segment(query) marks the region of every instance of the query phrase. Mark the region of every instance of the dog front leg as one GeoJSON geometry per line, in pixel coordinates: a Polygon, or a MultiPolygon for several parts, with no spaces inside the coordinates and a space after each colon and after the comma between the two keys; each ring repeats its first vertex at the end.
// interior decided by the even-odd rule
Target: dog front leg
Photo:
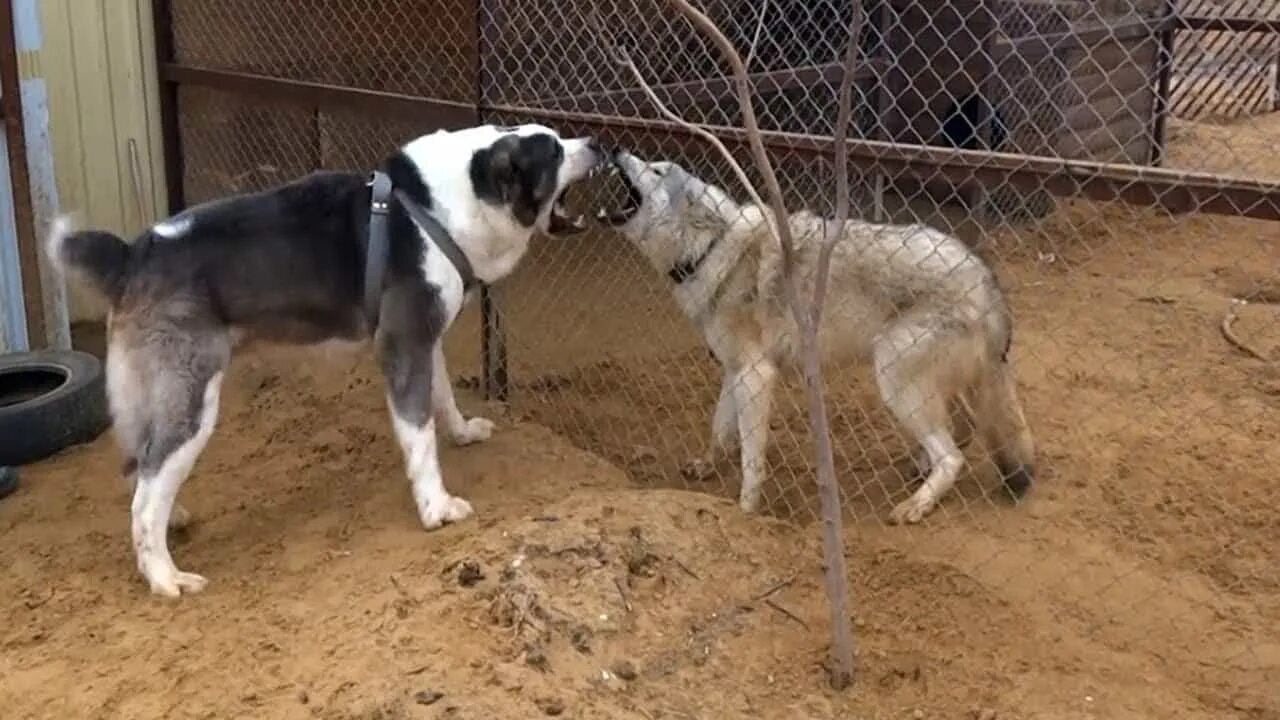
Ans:
{"type": "Polygon", "coordinates": [[[723,378],[719,396],[714,413],[709,446],[703,455],[687,463],[682,470],[685,477],[691,480],[704,481],[714,475],[715,465],[719,458],[737,442],[737,411],[733,396],[734,376],[726,371],[723,378]]]}
{"type": "Polygon", "coordinates": [[[457,406],[445,359],[442,343],[437,341],[432,356],[432,403],[436,420],[443,424],[456,445],[462,446],[486,440],[492,435],[495,425],[492,421],[482,417],[465,418],[457,406]]]}
{"type": "Polygon", "coordinates": [[[745,512],[752,513],[759,509],[761,487],[767,475],[767,449],[772,401],[777,372],[772,362],[762,358],[753,363],[749,363],[735,374],[732,389],[734,405],[737,411],[738,434],[741,444],[742,484],[740,495],[740,507],[745,512]]]}
{"type": "Polygon", "coordinates": [[[427,287],[416,285],[393,287],[384,295],[378,341],[378,353],[388,388],[388,404],[395,433],[405,457],[406,469],[421,522],[428,531],[449,522],[461,521],[473,513],[472,507],[466,500],[449,495],[444,486],[439,461],[434,419],[431,410],[434,350],[444,326],[429,321],[439,314],[438,300],[427,287]]]}

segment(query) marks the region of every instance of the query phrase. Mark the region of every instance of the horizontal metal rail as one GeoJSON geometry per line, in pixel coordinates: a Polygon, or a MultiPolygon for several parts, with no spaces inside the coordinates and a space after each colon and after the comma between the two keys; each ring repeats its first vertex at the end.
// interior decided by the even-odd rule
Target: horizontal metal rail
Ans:
{"type": "MultiPolygon", "coordinates": [[[[839,62],[821,64],[748,74],[749,83],[756,93],[775,93],[791,89],[812,87],[825,82],[834,88],[839,82],[843,71],[839,62]]],[[[722,76],[652,85],[652,91],[666,103],[696,104],[733,97],[735,91],[733,78],[722,76]]],[[[646,92],[642,88],[631,87],[626,88],[533,100],[531,104],[539,106],[572,104],[582,108],[588,103],[610,102],[615,106],[624,102],[643,104],[648,102],[646,92]]],[[[872,65],[859,67],[856,78],[876,77],[888,65],[883,61],[873,61],[872,65]]]]}
{"type": "Polygon", "coordinates": [[[1271,33],[1280,34],[1280,17],[1260,18],[1239,16],[1225,17],[1182,15],[1175,19],[1175,30],[1186,30],[1271,33]]]}
{"type": "MultiPolygon", "coordinates": [[[[935,147],[851,138],[848,142],[849,155],[886,171],[904,171],[925,178],[940,174],[959,182],[976,182],[989,188],[1008,183],[1043,190],[1062,197],[1083,197],[1104,201],[1117,200],[1137,205],[1161,207],[1173,213],[1199,212],[1280,221],[1280,183],[1174,170],[1049,157],[935,147]]],[[[171,63],[164,67],[164,77],[171,82],[255,95],[271,100],[320,106],[341,106],[383,113],[404,113],[422,118],[424,111],[456,113],[460,121],[475,117],[476,110],[579,125],[607,133],[626,129],[696,138],[687,128],[669,121],[515,105],[468,103],[284,79],[238,72],[189,67],[171,63]]],[[[763,131],[764,143],[772,149],[816,156],[829,156],[833,150],[831,136],[763,131]]],[[[706,126],[723,140],[741,146],[747,142],[745,130],[736,127],[706,126]]]]}

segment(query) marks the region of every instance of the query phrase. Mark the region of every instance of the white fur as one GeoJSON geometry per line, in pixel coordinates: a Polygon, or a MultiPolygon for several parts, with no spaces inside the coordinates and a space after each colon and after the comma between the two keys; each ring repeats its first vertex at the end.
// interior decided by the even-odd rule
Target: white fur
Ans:
{"type": "Polygon", "coordinates": [[[188,215],[183,215],[179,214],[156,224],[151,228],[154,234],[166,239],[176,239],[184,235],[189,232],[193,224],[193,218],[188,215]]]}
{"type": "Polygon", "coordinates": [[[419,427],[399,417],[389,399],[394,430],[406,458],[407,473],[411,482],[413,495],[422,525],[428,530],[437,528],[446,523],[461,521],[472,514],[473,509],[466,500],[451,495],[445,490],[438,460],[434,418],[419,427]]]}
{"type": "Polygon", "coordinates": [[[77,223],[73,215],[68,213],[56,216],[50,224],[46,240],[45,248],[46,256],[50,261],[59,274],[65,274],[65,267],[62,260],[61,249],[66,238],[76,231],[77,223]]]}

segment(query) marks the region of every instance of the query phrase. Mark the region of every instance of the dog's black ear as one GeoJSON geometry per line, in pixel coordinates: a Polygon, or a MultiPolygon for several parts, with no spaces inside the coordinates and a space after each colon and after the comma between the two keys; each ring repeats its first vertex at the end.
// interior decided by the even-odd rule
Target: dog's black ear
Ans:
{"type": "Polygon", "coordinates": [[[508,135],[499,139],[490,146],[477,151],[473,156],[470,167],[471,177],[477,196],[485,200],[501,204],[509,204],[517,201],[524,185],[519,161],[520,139],[514,135],[508,135]]]}
{"type": "Polygon", "coordinates": [[[526,226],[533,225],[543,206],[552,199],[559,161],[558,142],[549,135],[518,136],[509,134],[499,139],[487,148],[479,150],[473,155],[470,167],[471,180],[477,196],[486,201],[509,206],[516,219],[526,226]]]}

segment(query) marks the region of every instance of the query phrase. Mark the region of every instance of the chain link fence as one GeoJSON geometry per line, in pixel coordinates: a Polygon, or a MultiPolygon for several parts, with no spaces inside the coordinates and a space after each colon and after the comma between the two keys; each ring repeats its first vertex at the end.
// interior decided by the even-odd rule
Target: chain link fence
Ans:
{"type": "MultiPolygon", "coordinates": [[[[830,215],[834,204],[832,136],[844,48],[857,33],[850,173],[854,222],[931,226],[955,235],[992,270],[1012,310],[1011,362],[1037,448],[1035,501],[1012,508],[988,457],[1006,449],[971,443],[959,480],[921,530],[886,527],[886,518],[919,484],[919,440],[903,433],[866,363],[829,364],[825,382],[851,554],[878,547],[960,565],[981,582],[1080,623],[1143,657],[1177,656],[1166,668],[1219,707],[1250,697],[1241,718],[1280,712],[1273,691],[1280,682],[1280,586],[1275,539],[1280,536],[1280,486],[1274,479],[1276,415],[1280,267],[1275,220],[1280,214],[1280,114],[1275,113],[1277,31],[1264,4],[1049,0],[867,0],[863,6],[829,0],[707,0],[700,5],[748,60],[751,86],[788,209],[830,215]],[[1188,16],[1256,19],[1246,31],[1192,29],[1188,16]]],[[[716,150],[664,116],[617,54],[622,47],[654,96],[683,119],[714,129],[759,187],[744,139],[732,81],[711,44],[661,0],[308,1],[170,0],[167,16],[185,203],[268,186],[318,168],[368,169],[396,144],[437,127],[539,121],[569,134],[592,133],[645,159],[673,161],[743,202],[743,189],[716,150]]],[[[570,239],[538,239],[514,276],[491,290],[485,317],[473,306],[449,342],[454,371],[504,397],[514,416],[541,424],[626,469],[638,484],[737,496],[743,471],[736,452],[702,466],[724,374],[698,325],[674,299],[683,287],[618,233],[601,227],[570,239]],[[491,353],[483,366],[475,345],[482,325],[491,353]]],[[[812,446],[798,373],[790,373],[772,403],[762,511],[802,524],[818,518],[812,446]]],[[[849,324],[829,329],[828,344],[852,338],[874,346],[890,316],[943,302],[936,289],[960,269],[938,268],[936,253],[897,287],[864,289],[857,273],[837,274],[827,302],[849,324]],[[863,290],[885,303],[883,316],[836,304],[863,290]]],[[[747,292],[736,298],[740,333],[762,332],[754,304],[772,300],[747,292]]],[[[583,190],[574,202],[591,209],[618,202],[616,179],[583,190]]],[[[855,584],[856,605],[875,603],[888,590],[855,584]]],[[[882,260],[843,256],[836,263],[898,262],[888,250],[882,260]]],[[[739,262],[757,268],[762,250],[750,248],[739,262]]],[[[1071,656],[1087,663],[1088,648],[1072,640],[1071,656]]],[[[902,236],[877,229],[881,250],[902,236]]]]}

